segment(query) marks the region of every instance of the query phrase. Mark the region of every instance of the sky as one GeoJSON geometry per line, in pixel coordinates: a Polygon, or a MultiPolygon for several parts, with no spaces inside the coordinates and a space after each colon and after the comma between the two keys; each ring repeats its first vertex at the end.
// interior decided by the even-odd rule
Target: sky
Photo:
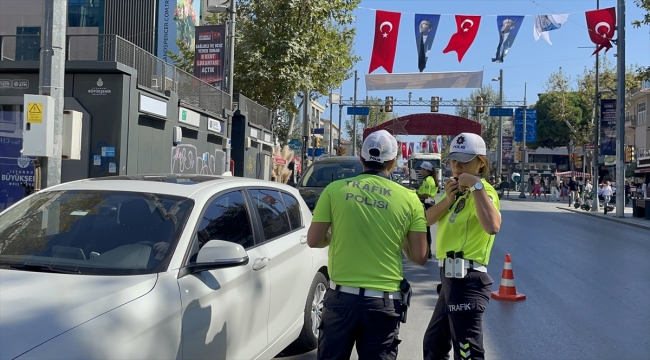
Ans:
{"type": "MultiPolygon", "coordinates": [[[[374,37],[375,9],[402,13],[393,73],[417,73],[417,52],[414,29],[414,14],[442,14],[425,71],[432,72],[484,70],[483,84],[491,84],[498,91],[499,82],[491,82],[492,78],[498,77],[500,68],[504,71],[504,98],[513,101],[524,101],[524,89],[526,83],[528,104],[536,103],[539,93],[543,93],[548,76],[560,68],[573,79],[583,73],[585,67],[594,67],[596,57],[592,55],[594,44],[590,41],[586,25],[585,11],[596,9],[596,0],[363,0],[355,12],[357,33],[353,51],[362,58],[355,66],[359,76],[357,99],[363,99],[367,96],[383,98],[390,95],[395,99],[406,100],[411,90],[413,99],[438,96],[444,99],[461,99],[469,96],[473,89],[445,89],[376,91],[366,92],[364,76],[368,72],[374,37]],[[442,53],[452,34],[456,32],[455,17],[457,15],[482,15],[481,22],[476,39],[460,64],[455,52],[442,53]],[[495,54],[499,39],[496,21],[496,15],[527,15],[513,45],[503,63],[492,63],[491,59],[495,54]],[[551,46],[543,38],[536,42],[533,36],[533,15],[561,14],[570,13],[569,19],[560,29],[550,32],[551,46]]],[[[643,12],[630,0],[626,0],[626,64],[650,65],[650,27],[632,28],[630,21],[642,18],[643,12]]],[[[430,111],[429,107],[396,107],[393,111],[399,116],[430,111]]],[[[344,99],[350,99],[354,94],[354,79],[349,79],[343,83],[342,91],[344,99]]],[[[617,0],[600,0],[600,8],[616,7],[617,0]]],[[[411,136],[400,136],[401,141],[420,141],[423,135],[411,136]]],[[[616,60],[615,46],[605,55],[613,64],[616,60]]],[[[440,113],[454,114],[454,107],[440,107],[440,113]]],[[[381,67],[372,73],[387,73],[381,67]]],[[[324,115],[329,117],[327,109],[324,115]]],[[[338,118],[335,111],[335,123],[338,118]]]]}

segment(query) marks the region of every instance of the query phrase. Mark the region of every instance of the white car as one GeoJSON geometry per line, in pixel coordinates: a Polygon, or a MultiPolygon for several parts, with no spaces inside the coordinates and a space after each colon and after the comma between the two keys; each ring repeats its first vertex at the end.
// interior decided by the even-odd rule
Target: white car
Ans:
{"type": "Polygon", "coordinates": [[[293,343],[308,350],[316,347],[323,297],[327,288],[327,249],[311,249],[305,244],[312,215],[296,189],[273,182],[231,177],[168,175],[138,175],[85,180],[58,185],[32,195],[0,213],[0,359],[270,359],[293,343]]]}

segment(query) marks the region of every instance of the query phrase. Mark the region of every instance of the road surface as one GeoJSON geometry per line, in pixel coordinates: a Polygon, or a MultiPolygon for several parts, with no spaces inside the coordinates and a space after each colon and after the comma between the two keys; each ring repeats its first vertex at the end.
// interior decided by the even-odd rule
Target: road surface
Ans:
{"type": "MultiPolygon", "coordinates": [[[[484,318],[484,341],[487,359],[648,359],[650,352],[650,231],[557,209],[568,204],[562,202],[530,201],[502,201],[503,223],[492,250],[489,271],[494,280],[493,290],[498,290],[505,254],[511,254],[517,291],[525,294],[527,299],[519,302],[491,301],[484,318]]],[[[439,277],[436,262],[429,262],[423,267],[411,263],[405,264],[405,274],[413,286],[415,294],[409,314],[409,321],[401,329],[400,359],[422,359],[422,337],[432,313],[437,297],[435,290],[439,277]]],[[[315,353],[294,354],[288,351],[278,357],[289,360],[317,359],[315,353]]]]}

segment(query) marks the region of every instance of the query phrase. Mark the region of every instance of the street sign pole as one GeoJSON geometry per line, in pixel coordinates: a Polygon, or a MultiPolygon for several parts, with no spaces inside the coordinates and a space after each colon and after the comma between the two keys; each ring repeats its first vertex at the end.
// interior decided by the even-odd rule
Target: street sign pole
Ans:
{"type": "Polygon", "coordinates": [[[625,126],[625,86],[626,82],[625,63],[625,0],[618,0],[617,18],[617,31],[618,37],[617,44],[617,97],[616,101],[617,111],[617,118],[616,169],[616,187],[619,189],[616,198],[616,217],[624,218],[625,198],[624,186],[625,180],[625,150],[624,146],[625,126]]]}
{"type": "Polygon", "coordinates": [[[525,84],[525,93],[524,97],[523,116],[523,120],[522,143],[522,166],[521,170],[522,170],[520,182],[521,194],[520,192],[519,198],[526,198],[524,185],[525,169],[527,157],[526,154],[526,134],[527,136],[526,129],[527,118],[526,107],[526,82],[525,84]]]}
{"type": "MultiPolygon", "coordinates": [[[[356,115],[353,115],[353,120],[352,139],[352,156],[356,156],[356,151],[357,145],[356,141],[357,129],[356,115]]],[[[355,79],[354,80],[354,106],[352,107],[356,107],[357,97],[357,85],[358,79],[357,74],[357,70],[355,70],[354,75],[355,79]]]]}
{"type": "MultiPolygon", "coordinates": [[[[498,133],[499,135],[497,153],[498,158],[497,161],[497,173],[499,181],[501,181],[502,175],[502,167],[503,145],[502,146],[503,138],[503,132],[502,117],[503,116],[499,115],[499,120],[498,133]]],[[[499,98],[499,105],[500,111],[503,107],[503,69],[500,69],[499,81],[500,85],[499,98]]]]}
{"type": "Polygon", "coordinates": [[[49,158],[45,157],[39,157],[39,163],[35,168],[35,179],[34,184],[36,190],[61,184],[62,148],[62,130],[64,103],[65,57],[66,45],[66,32],[68,4],[68,0],[46,0],[44,4],[44,28],[41,40],[39,83],[39,94],[54,97],[54,125],[53,156],[49,158]],[[42,170],[45,170],[43,175],[42,170]]]}

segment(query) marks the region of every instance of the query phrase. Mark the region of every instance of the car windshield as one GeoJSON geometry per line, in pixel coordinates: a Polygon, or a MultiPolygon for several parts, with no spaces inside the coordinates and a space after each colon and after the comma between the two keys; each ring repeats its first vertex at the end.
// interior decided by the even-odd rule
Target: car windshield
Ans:
{"type": "Polygon", "coordinates": [[[31,271],[63,272],[92,275],[130,275],[156,273],[165,270],[194,203],[191,199],[181,197],[146,193],[92,190],[94,191],[53,191],[34,194],[0,215],[0,267],[31,271]]]}
{"type": "Polygon", "coordinates": [[[354,177],[361,174],[363,171],[363,165],[359,162],[345,161],[343,162],[317,162],[307,170],[301,181],[300,186],[305,187],[325,187],[333,181],[354,177]]]}

